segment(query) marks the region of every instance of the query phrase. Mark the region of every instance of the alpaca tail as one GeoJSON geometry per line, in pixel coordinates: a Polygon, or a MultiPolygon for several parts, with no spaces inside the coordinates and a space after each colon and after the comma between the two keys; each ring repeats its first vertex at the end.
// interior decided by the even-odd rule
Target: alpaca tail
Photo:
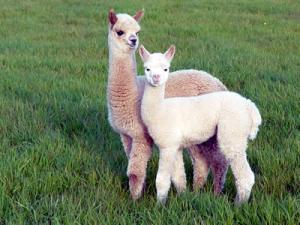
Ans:
{"type": "Polygon", "coordinates": [[[262,119],[258,109],[254,103],[250,100],[247,100],[248,106],[248,110],[250,113],[252,121],[251,129],[250,131],[249,138],[250,140],[254,140],[256,137],[257,133],[259,129],[259,125],[261,125],[262,121],[262,119]]]}

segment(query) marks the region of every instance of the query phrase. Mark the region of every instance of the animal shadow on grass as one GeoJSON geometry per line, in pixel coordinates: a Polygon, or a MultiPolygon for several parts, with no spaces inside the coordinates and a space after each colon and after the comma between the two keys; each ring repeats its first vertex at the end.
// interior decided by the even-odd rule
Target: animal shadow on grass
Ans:
{"type": "MultiPolygon", "coordinates": [[[[100,156],[101,160],[99,163],[105,163],[104,167],[109,168],[113,177],[118,177],[121,181],[123,188],[128,188],[126,172],[127,162],[126,156],[122,146],[118,135],[113,132],[108,122],[106,104],[99,96],[90,96],[87,90],[63,90],[56,88],[48,92],[41,90],[34,90],[23,85],[16,87],[10,87],[7,91],[6,97],[11,99],[20,101],[32,108],[42,118],[38,118],[44,124],[46,132],[38,135],[47,135],[52,132],[58,132],[70,146],[79,144],[81,148],[91,152],[89,154],[95,154],[100,156]]],[[[97,169],[101,170],[99,165],[97,169]]],[[[99,95],[101,94],[99,90],[99,95]]]]}

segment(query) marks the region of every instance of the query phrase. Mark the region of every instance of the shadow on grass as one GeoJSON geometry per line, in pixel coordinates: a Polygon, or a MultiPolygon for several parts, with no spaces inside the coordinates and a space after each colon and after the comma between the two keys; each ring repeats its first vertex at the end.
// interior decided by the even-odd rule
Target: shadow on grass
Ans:
{"type": "MultiPolygon", "coordinates": [[[[37,135],[34,135],[35,140],[28,136],[30,142],[37,141],[37,138],[46,135],[50,135],[53,131],[58,133],[65,139],[68,144],[72,145],[75,143],[94,154],[99,154],[101,159],[114,175],[112,176],[118,176],[121,180],[123,185],[127,183],[126,171],[127,161],[126,156],[121,145],[118,135],[113,132],[108,123],[107,118],[107,112],[105,102],[99,97],[94,95],[87,89],[82,86],[77,90],[72,87],[69,88],[68,84],[63,84],[66,88],[61,89],[61,84],[54,88],[48,92],[41,89],[35,89],[28,83],[32,80],[31,78],[18,85],[13,79],[6,83],[2,95],[11,102],[19,101],[26,105],[25,109],[30,108],[30,112],[24,113],[33,113],[37,120],[44,125],[43,131],[37,135]]],[[[51,82],[58,83],[53,78],[47,78],[45,82],[51,82]]]]}

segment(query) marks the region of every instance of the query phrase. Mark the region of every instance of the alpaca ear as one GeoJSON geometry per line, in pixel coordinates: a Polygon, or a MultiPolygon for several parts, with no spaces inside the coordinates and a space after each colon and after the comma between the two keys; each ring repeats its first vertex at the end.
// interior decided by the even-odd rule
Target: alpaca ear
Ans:
{"type": "Polygon", "coordinates": [[[145,48],[142,44],[139,49],[139,53],[141,58],[143,62],[147,61],[150,55],[150,54],[145,48]]]}
{"type": "Polygon", "coordinates": [[[110,9],[109,12],[108,17],[111,27],[112,28],[115,23],[116,23],[118,19],[116,15],[116,14],[113,9],[110,9]]]}
{"type": "Polygon", "coordinates": [[[132,17],[138,22],[140,22],[142,18],[144,15],[144,9],[137,11],[135,15],[132,17]]]}
{"type": "Polygon", "coordinates": [[[175,45],[171,45],[169,49],[164,53],[164,55],[169,62],[171,62],[174,56],[176,49],[175,45]]]}

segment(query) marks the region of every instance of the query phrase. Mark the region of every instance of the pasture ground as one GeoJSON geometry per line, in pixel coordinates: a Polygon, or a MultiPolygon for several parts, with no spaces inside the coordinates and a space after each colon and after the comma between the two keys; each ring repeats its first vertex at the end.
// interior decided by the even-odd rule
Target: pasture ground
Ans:
{"type": "MultiPolygon", "coordinates": [[[[178,1],[156,0],[136,1],[66,0],[0,0],[0,224],[300,224],[300,76],[300,2],[296,0],[250,0],[178,1]],[[178,197],[172,190],[166,207],[157,206],[155,196],[155,177],[158,158],[156,149],[148,167],[147,191],[141,200],[134,202],[130,199],[126,175],[127,161],[117,134],[113,133],[107,121],[106,100],[106,85],[108,70],[107,27],[107,12],[110,7],[114,7],[116,11],[134,14],[137,9],[145,8],[145,16],[141,24],[140,42],[152,51],[165,51],[170,44],[176,44],[177,50],[171,69],[193,68],[205,70],[219,78],[229,89],[240,93],[256,102],[263,118],[263,123],[257,139],[249,144],[248,157],[257,178],[250,202],[236,209],[233,205],[235,190],[232,175],[229,171],[223,196],[217,198],[212,195],[212,181],[210,176],[204,189],[196,193],[191,192],[192,169],[190,159],[185,156],[189,185],[188,191],[178,197]]],[[[141,60],[137,57],[140,73],[142,73],[141,60]]]]}

